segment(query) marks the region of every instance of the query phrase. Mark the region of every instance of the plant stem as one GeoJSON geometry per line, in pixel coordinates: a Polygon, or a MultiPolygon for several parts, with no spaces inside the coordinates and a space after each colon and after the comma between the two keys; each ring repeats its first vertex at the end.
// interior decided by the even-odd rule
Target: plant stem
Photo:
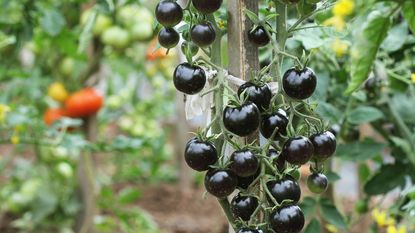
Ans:
{"type": "Polygon", "coordinates": [[[219,199],[218,197],[218,201],[222,208],[227,218],[233,229],[236,229],[235,220],[235,219],[230,209],[230,205],[228,200],[227,198],[219,199]]]}

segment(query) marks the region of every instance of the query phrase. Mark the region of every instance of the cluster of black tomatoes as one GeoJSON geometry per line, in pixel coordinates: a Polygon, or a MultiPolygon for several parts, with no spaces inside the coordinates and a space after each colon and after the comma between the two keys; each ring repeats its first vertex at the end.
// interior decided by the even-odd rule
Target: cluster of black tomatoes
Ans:
{"type": "MultiPolygon", "coordinates": [[[[289,172],[288,164],[295,166],[302,166],[311,160],[317,163],[322,162],[334,154],[336,147],[336,137],[329,131],[319,132],[308,137],[302,136],[291,136],[287,132],[291,123],[287,111],[293,113],[294,109],[273,109],[273,95],[268,84],[261,81],[248,81],[238,88],[237,101],[231,101],[223,110],[222,121],[224,127],[231,137],[246,137],[255,133],[258,129],[263,137],[272,141],[283,142],[280,151],[272,148],[268,150],[266,156],[260,156],[258,151],[249,147],[237,148],[224,164],[219,162],[220,154],[212,141],[200,136],[195,137],[188,142],[185,149],[185,159],[188,166],[197,171],[207,171],[204,182],[207,192],[220,199],[226,198],[237,189],[241,191],[231,200],[231,210],[235,218],[243,222],[249,221],[260,207],[266,210],[269,215],[268,224],[275,233],[295,233],[300,232],[304,225],[304,214],[297,204],[301,196],[301,190],[297,181],[289,172]],[[254,195],[248,191],[261,179],[266,179],[267,203],[263,203],[254,195]],[[272,169],[261,169],[265,157],[272,169]],[[268,174],[272,174],[271,178],[266,178],[268,174]]],[[[284,94],[290,101],[307,99],[314,93],[317,83],[316,75],[309,67],[293,68],[286,71],[282,78],[282,87],[284,94]]],[[[161,1],[156,8],[156,16],[159,23],[164,26],[159,35],[159,42],[163,47],[170,48],[176,46],[179,41],[180,34],[172,28],[183,20],[183,10],[175,1],[161,1]]],[[[197,94],[206,86],[206,72],[199,66],[188,63],[182,63],[176,67],[173,77],[174,84],[177,90],[189,95],[197,94]]],[[[214,41],[216,37],[215,29],[209,21],[195,23],[188,31],[182,33],[186,41],[182,45],[183,52],[194,55],[199,48],[210,46],[214,41]]],[[[307,180],[307,187],[314,193],[323,193],[328,187],[327,177],[316,168],[307,180]]],[[[220,8],[223,0],[192,0],[192,6],[201,14],[211,14],[220,8]]],[[[263,26],[255,26],[248,33],[249,40],[256,46],[265,46],[270,42],[270,38],[263,26]]],[[[241,227],[237,233],[258,233],[263,231],[247,227],[241,227]]]]}
{"type": "MultiPolygon", "coordinates": [[[[298,232],[304,227],[304,216],[299,206],[295,205],[300,199],[301,193],[300,186],[292,176],[285,173],[287,163],[299,166],[305,164],[311,160],[321,162],[333,155],[336,148],[336,138],[329,130],[311,135],[309,138],[302,136],[288,138],[283,145],[281,152],[269,148],[268,157],[281,175],[274,179],[268,180],[266,185],[272,197],[268,197],[269,206],[282,205],[269,214],[269,225],[277,233],[293,233],[298,232]]],[[[235,218],[248,222],[260,203],[256,196],[245,194],[246,189],[256,180],[260,173],[260,159],[256,152],[250,149],[242,149],[234,151],[229,158],[226,168],[212,168],[217,166],[219,154],[212,142],[204,141],[199,138],[194,138],[187,143],[185,153],[185,160],[190,167],[197,171],[207,171],[205,178],[205,187],[209,193],[219,198],[225,198],[238,188],[242,191],[232,199],[231,206],[235,218]]],[[[225,107],[222,120],[226,129],[233,134],[242,137],[248,136],[254,133],[259,129],[263,137],[275,141],[282,140],[287,134],[287,127],[289,123],[289,119],[285,110],[279,109],[272,113],[265,113],[271,104],[272,93],[268,85],[251,82],[247,82],[238,88],[238,97],[247,100],[240,105],[234,103],[225,107]]],[[[287,97],[298,100],[306,99],[312,95],[316,86],[316,78],[313,71],[308,68],[297,70],[293,68],[287,71],[283,77],[283,89],[287,97]]],[[[307,187],[314,193],[321,194],[328,188],[328,181],[325,175],[317,171],[311,174],[307,180],[307,187]]],[[[243,228],[238,233],[259,232],[259,230],[243,228]]]]}

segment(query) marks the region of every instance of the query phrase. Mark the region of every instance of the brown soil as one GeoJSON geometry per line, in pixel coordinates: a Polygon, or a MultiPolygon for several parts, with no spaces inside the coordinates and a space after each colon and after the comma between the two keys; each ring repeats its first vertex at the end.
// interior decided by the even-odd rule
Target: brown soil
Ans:
{"type": "Polygon", "coordinates": [[[204,190],[200,188],[198,189],[194,188],[182,193],[179,186],[174,184],[158,184],[158,185],[147,187],[143,187],[143,195],[138,202],[138,205],[149,212],[157,223],[163,232],[168,233],[227,233],[227,224],[226,219],[216,199],[211,196],[203,197],[204,190]]]}

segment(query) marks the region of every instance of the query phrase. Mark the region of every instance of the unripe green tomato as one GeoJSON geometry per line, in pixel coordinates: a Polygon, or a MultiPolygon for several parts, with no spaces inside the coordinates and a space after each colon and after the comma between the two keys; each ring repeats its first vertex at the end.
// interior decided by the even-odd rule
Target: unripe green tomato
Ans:
{"type": "Polygon", "coordinates": [[[125,117],[121,117],[119,121],[119,125],[121,129],[126,131],[132,128],[130,127],[133,127],[134,123],[131,117],[127,116],[123,116],[125,117]]]}
{"type": "Polygon", "coordinates": [[[130,36],[128,32],[124,29],[118,26],[112,26],[103,32],[101,39],[104,44],[112,46],[116,48],[120,48],[120,49],[124,48],[128,46],[130,41],[130,36]]]}
{"type": "Polygon", "coordinates": [[[360,214],[364,214],[368,212],[368,204],[367,200],[358,200],[360,201],[356,202],[355,207],[356,212],[360,214]]]}
{"type": "Polygon", "coordinates": [[[120,107],[122,103],[122,99],[121,97],[116,95],[112,95],[107,98],[106,103],[110,109],[116,109],[120,107]]]}
{"type": "Polygon", "coordinates": [[[66,76],[70,76],[71,75],[73,71],[75,66],[75,60],[69,57],[65,57],[61,62],[59,66],[59,71],[62,75],[66,76]]]}
{"type": "MultiPolygon", "coordinates": [[[[94,35],[98,36],[102,34],[105,30],[112,26],[113,23],[111,18],[108,16],[102,14],[98,14],[95,20],[95,25],[94,23],[93,31],[94,35]]],[[[81,25],[85,25],[88,21],[92,13],[92,11],[93,10],[89,9],[85,11],[84,11],[81,16],[81,25]]]]}
{"type": "Polygon", "coordinates": [[[26,180],[21,187],[19,192],[27,201],[33,200],[37,192],[41,186],[41,180],[37,178],[31,178],[33,179],[26,180]]]}
{"type": "Polygon", "coordinates": [[[129,26],[129,31],[132,39],[140,41],[147,41],[151,39],[152,39],[154,33],[153,31],[152,24],[151,24],[147,22],[136,22],[138,23],[134,23],[130,28],[129,26]]]}
{"type": "Polygon", "coordinates": [[[130,4],[131,5],[126,5],[121,7],[117,12],[116,17],[118,21],[127,26],[131,25],[138,22],[144,22],[148,23],[152,25],[154,21],[154,17],[153,15],[147,8],[136,5],[130,4]]]}
{"type": "Polygon", "coordinates": [[[67,178],[69,178],[73,177],[73,169],[71,165],[69,163],[65,162],[60,162],[56,167],[57,171],[63,176],[67,178]]]}
{"type": "Polygon", "coordinates": [[[69,157],[70,156],[69,151],[66,147],[59,146],[55,148],[51,151],[51,152],[55,157],[65,159],[69,157]]]}

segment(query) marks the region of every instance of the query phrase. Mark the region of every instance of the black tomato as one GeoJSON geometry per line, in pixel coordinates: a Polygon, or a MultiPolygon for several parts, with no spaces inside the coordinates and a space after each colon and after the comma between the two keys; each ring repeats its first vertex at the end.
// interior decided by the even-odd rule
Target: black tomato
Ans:
{"type": "Polygon", "coordinates": [[[187,63],[182,63],[176,67],[173,77],[173,81],[176,89],[186,94],[191,95],[195,94],[201,91],[204,87],[206,83],[206,76],[205,72],[201,67],[187,63]]]}
{"type": "MultiPolygon", "coordinates": [[[[292,203],[297,203],[299,200],[301,196],[301,190],[299,185],[296,180],[292,177],[288,175],[283,178],[279,180],[272,180],[267,182],[267,186],[270,192],[277,202],[280,204],[285,200],[290,200],[294,202],[292,203]]],[[[268,201],[273,204],[271,200],[268,201]]]]}
{"type": "Polygon", "coordinates": [[[313,158],[320,161],[323,161],[333,155],[336,149],[336,139],[334,135],[329,131],[328,131],[320,133],[316,134],[315,134],[310,137],[310,141],[313,143],[314,149],[314,153],[313,158]]]}
{"type": "Polygon", "coordinates": [[[299,233],[302,229],[304,227],[305,221],[304,215],[301,209],[296,205],[287,205],[289,206],[284,206],[271,213],[269,221],[271,226],[275,233],[299,233]]]}
{"type": "Polygon", "coordinates": [[[254,153],[250,150],[245,149],[247,150],[242,150],[233,152],[230,157],[231,164],[230,165],[230,170],[231,170],[239,177],[248,177],[253,175],[257,172],[259,167],[259,163],[258,159],[254,153]]]}
{"type": "Polygon", "coordinates": [[[175,47],[178,43],[180,39],[180,35],[179,34],[175,29],[171,28],[165,28],[161,29],[158,35],[158,40],[161,46],[162,46],[169,49],[175,47]]]}
{"type": "Polygon", "coordinates": [[[214,165],[218,159],[216,147],[211,143],[202,141],[197,138],[192,138],[187,144],[185,150],[185,160],[189,167],[197,171],[205,171],[209,169],[211,165],[214,165]]]}
{"type": "Polygon", "coordinates": [[[238,182],[237,177],[232,171],[228,170],[218,170],[212,169],[207,172],[205,177],[204,184],[207,191],[208,192],[214,196],[218,197],[219,198],[224,198],[231,194],[236,188],[238,182]]]}
{"type": "Polygon", "coordinates": [[[310,191],[317,194],[320,194],[326,191],[328,187],[328,180],[326,176],[324,174],[320,173],[313,173],[307,177],[307,186],[310,191]]]}
{"type": "Polygon", "coordinates": [[[254,175],[247,177],[238,177],[238,182],[237,187],[241,189],[247,189],[252,183],[259,175],[260,173],[260,169],[258,169],[256,173],[254,175]]]}
{"type": "Polygon", "coordinates": [[[192,0],[193,6],[200,12],[204,14],[210,14],[216,11],[221,7],[223,0],[192,0]]]}
{"type": "Polygon", "coordinates": [[[256,85],[253,83],[248,81],[239,87],[238,92],[238,97],[242,99],[242,95],[244,92],[248,100],[252,102],[257,106],[260,111],[266,110],[269,107],[272,96],[272,92],[267,84],[265,84],[261,86],[256,85]]]}
{"type": "Polygon", "coordinates": [[[282,154],[285,160],[291,164],[296,165],[302,165],[308,162],[311,158],[313,154],[314,150],[313,145],[309,139],[305,137],[301,136],[299,137],[291,138],[286,141],[283,146],[282,154]]]}
{"type": "Polygon", "coordinates": [[[257,27],[252,29],[249,31],[248,32],[248,38],[250,42],[259,47],[261,47],[267,45],[270,41],[270,39],[266,32],[265,28],[262,26],[257,26],[257,27]]]}
{"type": "Polygon", "coordinates": [[[286,135],[286,129],[289,122],[289,119],[285,116],[278,112],[276,112],[276,113],[268,115],[263,116],[261,121],[260,130],[261,134],[266,138],[269,139],[272,135],[275,129],[276,130],[277,130],[275,134],[273,139],[276,140],[278,139],[280,135],[286,135]]]}
{"type": "Polygon", "coordinates": [[[309,68],[306,68],[302,70],[296,70],[295,68],[291,68],[284,73],[283,80],[283,88],[286,94],[290,97],[294,99],[300,99],[300,100],[309,98],[314,92],[317,84],[317,80],[314,71],[309,68]]]}
{"type": "Polygon", "coordinates": [[[223,117],[223,121],[226,129],[235,134],[242,137],[247,136],[251,134],[257,130],[260,122],[260,113],[256,105],[249,101],[239,107],[235,107],[227,106],[224,110],[223,117]]]}
{"type": "Polygon", "coordinates": [[[284,158],[277,150],[270,148],[272,149],[269,149],[268,155],[271,159],[274,165],[277,167],[280,172],[284,171],[286,167],[286,163],[284,158]]]}
{"type": "Polygon", "coordinates": [[[256,197],[252,196],[241,196],[240,193],[234,197],[231,202],[231,210],[235,218],[240,218],[245,221],[249,221],[252,215],[258,206],[258,200],[256,197]]]}
{"type": "Polygon", "coordinates": [[[263,233],[261,232],[263,231],[254,229],[248,228],[243,228],[239,229],[236,233],[263,233]]]}
{"type": "Polygon", "coordinates": [[[156,18],[159,23],[165,27],[173,27],[180,23],[183,18],[183,11],[179,4],[175,2],[171,1],[161,1],[156,7],[155,12],[156,18]]]}
{"type": "Polygon", "coordinates": [[[215,30],[210,22],[206,22],[208,23],[203,23],[195,25],[191,28],[191,32],[190,33],[192,41],[198,46],[201,47],[206,47],[210,45],[214,42],[216,37],[216,33],[215,30]]]}

